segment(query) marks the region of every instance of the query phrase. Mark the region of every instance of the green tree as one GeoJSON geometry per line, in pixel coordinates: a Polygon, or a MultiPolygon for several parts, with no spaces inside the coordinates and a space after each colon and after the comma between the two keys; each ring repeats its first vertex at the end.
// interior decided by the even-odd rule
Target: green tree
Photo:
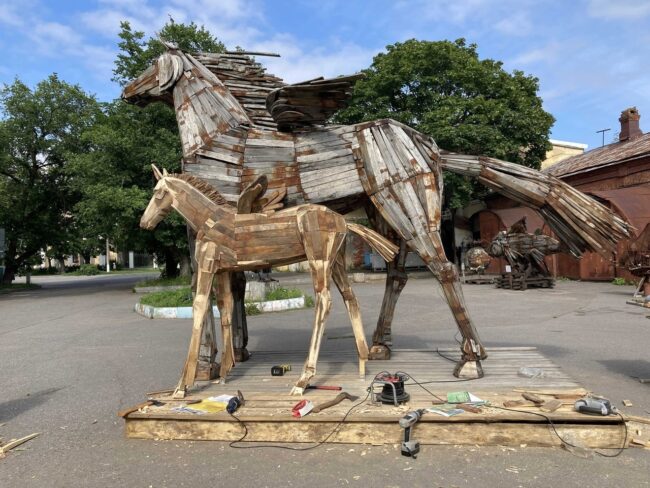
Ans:
{"type": "MultiPolygon", "coordinates": [[[[367,76],[355,84],[351,105],[335,117],[338,123],[354,123],[381,118],[395,119],[433,137],[440,147],[450,151],[486,155],[538,168],[549,146],[548,137],[554,118],[542,109],[542,100],[537,94],[539,88],[538,79],[517,70],[509,73],[504,70],[501,62],[479,58],[476,44],[467,45],[464,39],[438,42],[412,40],[387,46],[387,53],[378,54],[365,72],[367,76]]],[[[453,209],[465,204],[477,193],[472,183],[456,175],[445,175],[447,203],[453,209]]]]}
{"type": "MultiPolygon", "coordinates": [[[[121,249],[139,249],[155,253],[158,259],[165,264],[165,275],[172,276],[177,275],[177,263],[189,261],[186,226],[180,217],[172,213],[154,232],[139,230],[139,219],[152,194],[154,183],[151,167],[152,161],[171,172],[179,171],[182,154],[175,113],[172,108],[161,103],[138,108],[119,100],[105,105],[103,114],[92,128],[85,133],[85,139],[92,148],[92,152],[78,156],[74,163],[75,189],[84,195],[75,208],[77,217],[89,236],[106,235],[121,249]]],[[[158,38],[145,39],[144,33],[132,30],[129,22],[121,22],[119,53],[116,60],[113,80],[122,86],[142,73],[166,49],[158,38]]],[[[203,27],[195,24],[180,24],[169,21],[159,32],[159,37],[191,52],[221,52],[225,47],[203,27]]]]}
{"type": "Polygon", "coordinates": [[[6,228],[6,243],[4,283],[11,283],[17,273],[37,256],[40,250],[48,249],[60,259],[66,254],[72,252],[77,244],[76,228],[73,224],[72,210],[79,196],[70,188],[66,167],[72,155],[88,150],[82,136],[83,132],[92,126],[100,112],[98,102],[78,86],[64,83],[54,73],[32,90],[19,80],[0,89],[0,195],[0,227],[6,228]]]}

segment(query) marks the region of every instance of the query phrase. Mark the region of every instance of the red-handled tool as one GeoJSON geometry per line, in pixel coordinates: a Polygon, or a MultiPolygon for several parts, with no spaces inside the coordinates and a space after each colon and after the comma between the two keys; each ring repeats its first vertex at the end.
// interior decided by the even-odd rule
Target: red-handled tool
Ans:
{"type": "Polygon", "coordinates": [[[309,385],[305,388],[308,389],[312,389],[327,390],[338,391],[342,390],[342,387],[340,386],[317,385],[309,385]]]}

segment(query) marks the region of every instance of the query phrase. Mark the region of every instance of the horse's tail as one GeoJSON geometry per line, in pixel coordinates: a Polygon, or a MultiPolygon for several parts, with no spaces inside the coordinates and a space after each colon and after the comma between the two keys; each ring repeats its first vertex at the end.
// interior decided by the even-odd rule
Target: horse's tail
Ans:
{"type": "Polygon", "coordinates": [[[348,230],[358,235],[365,241],[388,262],[392,261],[398,253],[399,247],[377,232],[359,224],[350,223],[346,223],[348,230]]]}
{"type": "Polygon", "coordinates": [[[583,251],[590,250],[606,255],[614,251],[618,240],[630,237],[633,227],[598,202],[553,176],[519,165],[491,158],[449,153],[441,153],[441,168],[455,173],[478,178],[479,182],[501,194],[526,206],[536,209],[542,216],[559,238],[575,256],[580,256],[583,251]]]}

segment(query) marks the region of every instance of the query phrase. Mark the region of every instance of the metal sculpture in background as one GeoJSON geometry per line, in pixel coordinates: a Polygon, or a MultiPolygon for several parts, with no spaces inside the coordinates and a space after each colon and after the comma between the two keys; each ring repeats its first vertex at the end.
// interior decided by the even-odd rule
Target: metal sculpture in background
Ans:
{"type": "MultiPolygon", "coordinates": [[[[330,282],[332,277],[343,298],[352,324],[359,358],[360,375],[364,375],[368,352],[358,302],[350,286],[344,265],[343,242],[349,230],[362,238],[387,260],[393,260],[398,248],[376,232],[356,224],[346,223],[344,217],[321,205],[305,204],[277,211],[278,205],[274,200],[266,201],[261,197],[266,184],[264,175],[245,189],[240,199],[245,213],[228,204],[218,192],[204,181],[187,174],[163,174],[154,166],[154,175],[158,180],[152,197],[140,221],[140,227],[152,229],[175,208],[197,234],[195,255],[198,267],[196,293],[193,303],[193,328],[188,354],[179,383],[174,394],[175,399],[184,397],[187,387],[194,384],[205,322],[204,319],[210,305],[210,293],[216,280],[216,301],[220,312],[223,347],[219,374],[224,381],[235,362],[231,325],[233,302],[231,291],[231,272],[254,270],[308,260],[315,292],[315,318],[308,357],[302,374],[292,392],[300,395],[314,375],[325,323],[331,307],[330,282]],[[256,208],[255,203],[260,201],[264,202],[256,208]],[[258,212],[249,213],[251,207],[258,212]]],[[[210,331],[210,335],[214,341],[214,331],[210,331]]]]}
{"type": "Polygon", "coordinates": [[[440,150],[433,139],[393,120],[386,119],[345,126],[328,126],[324,123],[338,110],[346,106],[358,75],[286,85],[276,77],[269,75],[245,53],[188,54],[167,43],[167,50],[143,73],[124,88],[123,99],[141,105],[161,100],[175,108],[182,143],[184,171],[208,180],[230,203],[235,203],[243,189],[261,175],[266,175],[270,189],[286,187],[285,208],[307,203],[320,203],[341,213],[365,206],[376,230],[400,241],[400,254],[389,262],[385,296],[371,351],[388,352],[384,338],[389,337],[395,304],[406,280],[403,265],[407,249],[417,252],[439,282],[462,337],[461,358],[454,372],[456,376],[479,377],[483,375],[480,360],[487,356],[465,305],[457,270],[445,255],[440,236],[442,193],[442,169],[468,176],[522,204],[535,208],[573,254],[580,255],[585,249],[608,254],[615,248],[617,240],[628,235],[628,225],[606,208],[558,179],[519,165],[490,158],[448,153],[440,150]]]}
{"type": "Polygon", "coordinates": [[[484,248],[479,246],[475,246],[470,248],[465,254],[465,258],[469,272],[474,273],[478,275],[482,275],[485,271],[491,262],[490,255],[486,252],[484,248]]]}
{"type": "Polygon", "coordinates": [[[621,259],[621,264],[627,267],[630,273],[640,279],[639,283],[634,293],[633,298],[638,299],[645,304],[646,297],[650,297],[650,224],[647,224],[643,231],[634,239],[629,243],[628,248],[621,259]]]}
{"type": "Polygon", "coordinates": [[[497,287],[524,290],[531,286],[553,287],[555,283],[545,262],[545,257],[565,250],[558,240],[543,234],[532,234],[527,232],[525,217],[512,225],[508,231],[500,231],[487,247],[487,253],[493,257],[502,257],[506,259],[510,270],[503,274],[496,281],[497,287]]]}

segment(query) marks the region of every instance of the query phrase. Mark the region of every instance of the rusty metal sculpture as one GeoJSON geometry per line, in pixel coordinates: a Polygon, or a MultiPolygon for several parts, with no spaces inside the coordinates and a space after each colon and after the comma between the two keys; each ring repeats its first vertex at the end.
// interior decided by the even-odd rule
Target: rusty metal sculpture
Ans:
{"type": "Polygon", "coordinates": [[[395,304],[406,279],[403,267],[406,248],[417,252],[440,283],[462,337],[461,358],[453,374],[466,377],[482,377],[481,359],[487,356],[466,308],[456,268],[446,258],[440,238],[442,169],[477,178],[480,182],[522,204],[536,208],[571,252],[577,255],[586,250],[608,253],[614,248],[617,240],[628,235],[627,224],[613,215],[608,209],[559,180],[526,167],[494,159],[442,152],[431,138],[393,120],[379,120],[347,126],[322,125],[336,111],[347,103],[356,76],[285,85],[243,53],[207,54],[190,55],[167,43],[168,50],[122,91],[125,100],[142,105],[160,100],[175,107],[182,144],[184,171],[208,180],[228,201],[234,203],[243,189],[260,175],[267,175],[270,189],[286,186],[285,206],[292,207],[306,202],[323,204],[339,212],[365,206],[376,228],[382,233],[390,231],[401,241],[399,256],[389,264],[385,296],[371,350],[386,351],[384,338],[389,336],[395,304]]]}
{"type": "Polygon", "coordinates": [[[629,243],[628,248],[621,259],[622,264],[627,267],[628,271],[633,275],[639,277],[640,280],[632,298],[639,298],[643,300],[650,295],[650,224],[648,224],[638,236],[629,243]]]}
{"type": "Polygon", "coordinates": [[[515,289],[526,289],[530,286],[552,287],[555,283],[544,260],[545,256],[565,251],[560,242],[556,239],[550,236],[542,234],[532,234],[527,232],[525,217],[519,221],[514,223],[508,231],[500,231],[486,248],[488,254],[493,257],[504,257],[511,269],[497,280],[497,287],[515,289]]]}
{"type": "Polygon", "coordinates": [[[206,183],[188,174],[163,174],[154,166],[154,174],[158,180],[154,193],[141,219],[140,226],[152,230],[174,208],[197,233],[195,253],[198,265],[196,295],[193,302],[193,326],[188,355],[174,397],[183,398],[187,387],[194,384],[205,317],[210,305],[209,296],[216,278],[216,298],[220,314],[224,348],[221,359],[220,376],[224,381],[235,362],[231,326],[232,309],[231,272],[252,270],[309,260],[315,294],[315,319],[308,357],[302,374],[292,392],[300,395],[314,375],[325,323],[331,307],[330,282],[332,278],[341,293],[351,321],[359,357],[360,375],[364,375],[368,352],[358,302],[350,286],[345,269],[342,244],[348,231],[355,232],[387,260],[392,260],[397,252],[397,246],[370,229],[346,222],[342,216],[323,206],[310,204],[300,205],[276,212],[277,204],[260,198],[265,184],[265,176],[255,182],[242,194],[242,206],[249,207],[260,201],[260,213],[240,213],[223,199],[219,192],[206,183]]]}

